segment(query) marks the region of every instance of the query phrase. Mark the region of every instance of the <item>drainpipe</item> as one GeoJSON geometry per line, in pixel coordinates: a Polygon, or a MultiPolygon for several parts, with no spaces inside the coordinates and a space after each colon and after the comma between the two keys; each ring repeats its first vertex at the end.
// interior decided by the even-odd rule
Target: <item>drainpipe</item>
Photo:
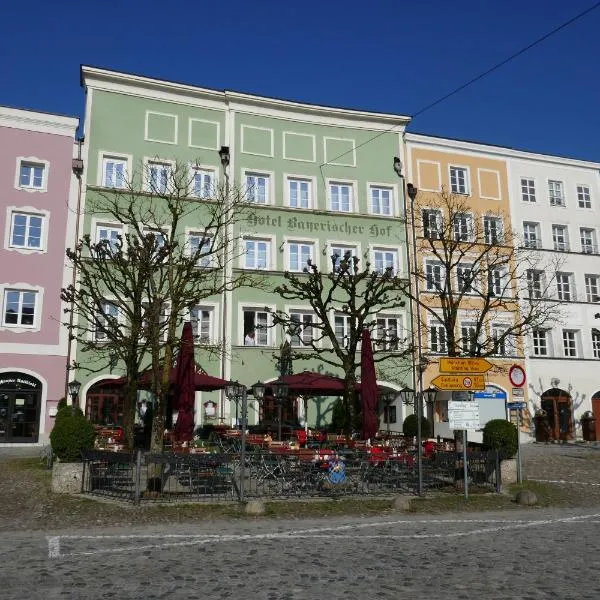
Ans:
{"type": "MultiPolygon", "coordinates": [[[[78,181],[75,233],[75,244],[77,244],[79,239],[82,187],[82,175],[84,170],[84,166],[82,156],[82,145],[84,141],[84,137],[80,136],[77,140],[78,149],[77,154],[77,158],[72,159],[72,170],[78,181]]],[[[68,386],[70,377],[73,336],[72,334],[74,322],[74,301],[72,301],[70,307],[68,333],[68,345],[67,349],[64,397],[68,399],[68,386]]],[[[77,281],[77,270],[74,264],[72,271],[72,279],[71,283],[74,288],[77,281]]]]}

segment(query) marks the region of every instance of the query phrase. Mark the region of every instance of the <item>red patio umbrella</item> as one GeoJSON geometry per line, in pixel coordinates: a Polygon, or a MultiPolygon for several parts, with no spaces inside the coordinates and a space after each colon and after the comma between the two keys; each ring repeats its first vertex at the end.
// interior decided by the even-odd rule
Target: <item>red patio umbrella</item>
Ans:
{"type": "Polygon", "coordinates": [[[192,439],[194,426],[195,384],[195,371],[194,344],[192,326],[190,322],[186,322],[183,328],[180,349],[175,370],[175,380],[174,384],[176,401],[178,410],[178,415],[175,427],[175,436],[178,441],[188,441],[192,439]]]}
{"type": "MultiPolygon", "coordinates": [[[[316,372],[304,371],[303,372],[284,376],[275,381],[264,384],[268,388],[271,384],[282,383],[287,384],[290,394],[296,395],[319,396],[327,396],[343,394],[345,387],[345,382],[342,378],[331,375],[316,372]]],[[[360,390],[360,384],[356,384],[356,389],[360,390]]]]}
{"type": "MultiPolygon", "coordinates": [[[[214,377],[202,372],[194,370],[194,389],[197,391],[210,391],[224,389],[228,382],[217,377],[214,377]]],[[[138,389],[145,390],[150,390],[152,378],[151,371],[146,371],[140,375],[138,382],[138,389]]],[[[110,385],[115,386],[124,386],[127,382],[126,377],[110,380],[110,385]]],[[[174,367],[170,373],[169,379],[170,385],[175,386],[177,379],[177,367],[174,367]]]]}
{"type": "Polygon", "coordinates": [[[365,328],[362,333],[361,350],[361,387],[362,413],[362,433],[363,439],[368,439],[374,437],[378,429],[378,421],[376,412],[378,399],[378,388],[377,384],[370,331],[365,328]]]}

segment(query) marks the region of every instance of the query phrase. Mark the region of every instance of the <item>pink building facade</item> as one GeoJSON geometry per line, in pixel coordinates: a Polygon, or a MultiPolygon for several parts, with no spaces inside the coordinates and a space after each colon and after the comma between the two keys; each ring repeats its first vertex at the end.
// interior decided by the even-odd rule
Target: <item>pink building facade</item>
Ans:
{"type": "Polygon", "coordinates": [[[66,317],[59,290],[73,277],[65,261],[65,248],[74,244],[78,205],[78,181],[72,168],[78,119],[11,108],[0,107],[0,414],[0,444],[32,444],[45,442],[52,427],[58,401],[65,393],[68,334],[63,324],[66,317]]]}

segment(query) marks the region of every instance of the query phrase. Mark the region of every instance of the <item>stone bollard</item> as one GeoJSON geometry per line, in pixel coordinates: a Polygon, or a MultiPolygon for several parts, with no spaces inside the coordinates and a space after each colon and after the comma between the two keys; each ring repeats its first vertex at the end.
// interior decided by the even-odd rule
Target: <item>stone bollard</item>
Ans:
{"type": "Polygon", "coordinates": [[[406,496],[398,496],[393,499],[392,505],[392,510],[403,511],[407,512],[411,510],[411,498],[406,496]]]}
{"type": "Polygon", "coordinates": [[[538,500],[536,495],[533,491],[529,490],[521,490],[516,494],[515,498],[515,502],[518,504],[528,506],[532,506],[537,504],[538,500]]]}
{"type": "Polygon", "coordinates": [[[80,494],[82,490],[83,463],[63,463],[57,462],[53,464],[52,473],[51,489],[53,493],[62,494],[80,494]]]}
{"type": "Polygon", "coordinates": [[[256,516],[265,514],[266,508],[264,502],[257,500],[252,500],[247,503],[245,509],[246,514],[256,516]]]}

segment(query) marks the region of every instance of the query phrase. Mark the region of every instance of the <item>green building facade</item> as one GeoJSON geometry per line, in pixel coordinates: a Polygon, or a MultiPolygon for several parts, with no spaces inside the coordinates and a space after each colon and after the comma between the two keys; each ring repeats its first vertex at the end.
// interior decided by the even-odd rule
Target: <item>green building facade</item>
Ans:
{"type": "MultiPolygon", "coordinates": [[[[244,270],[259,271],[267,284],[278,284],[285,270],[302,270],[308,256],[323,272],[332,269],[332,255],[348,251],[375,267],[392,266],[401,277],[407,277],[403,187],[392,167],[394,156],[404,156],[403,135],[407,117],[297,103],[233,92],[208,89],[83,66],[82,83],[86,92],[85,138],[84,146],[85,182],[82,199],[81,233],[99,236],[101,227],[117,226],[84,209],[94,195],[113,185],[123,172],[134,178],[148,172],[149,165],[160,171],[176,164],[189,164],[200,184],[227,181],[231,189],[243,190],[252,208],[229,233],[232,243],[228,277],[244,270]],[[223,147],[229,148],[229,165],[223,165],[218,151],[223,147]]],[[[228,350],[222,359],[203,351],[201,342],[196,347],[196,361],[207,373],[250,385],[258,380],[268,381],[277,377],[276,353],[289,336],[279,327],[272,327],[268,308],[309,315],[310,307],[289,304],[266,286],[241,288],[200,303],[195,326],[197,335],[218,345],[224,336],[228,350]]],[[[234,422],[236,409],[220,392],[197,392],[196,424],[234,422]]],[[[110,394],[110,379],[122,375],[118,364],[111,372],[88,374],[84,368],[75,375],[83,383],[80,395],[82,406],[101,401],[104,393],[110,394]]],[[[409,302],[394,314],[376,315],[383,326],[397,327],[405,339],[411,340],[409,302]]],[[[308,425],[322,428],[329,421],[332,398],[308,402],[308,425]]],[[[379,384],[393,392],[412,383],[408,358],[406,367],[390,373],[379,384]]],[[[390,429],[400,431],[406,410],[397,397],[389,411],[390,429]]],[[[293,366],[295,373],[305,369],[342,374],[318,361],[296,361],[293,366]]],[[[304,406],[289,405],[286,416],[304,422],[304,406]]],[[[76,361],[85,366],[91,358],[75,348],[76,361]]],[[[250,403],[250,423],[258,419],[261,409],[250,403]]],[[[339,314],[338,328],[342,336],[344,324],[339,314]]],[[[198,223],[188,223],[190,232],[202,225],[198,223]]],[[[381,428],[387,427],[382,413],[381,428]]]]}

